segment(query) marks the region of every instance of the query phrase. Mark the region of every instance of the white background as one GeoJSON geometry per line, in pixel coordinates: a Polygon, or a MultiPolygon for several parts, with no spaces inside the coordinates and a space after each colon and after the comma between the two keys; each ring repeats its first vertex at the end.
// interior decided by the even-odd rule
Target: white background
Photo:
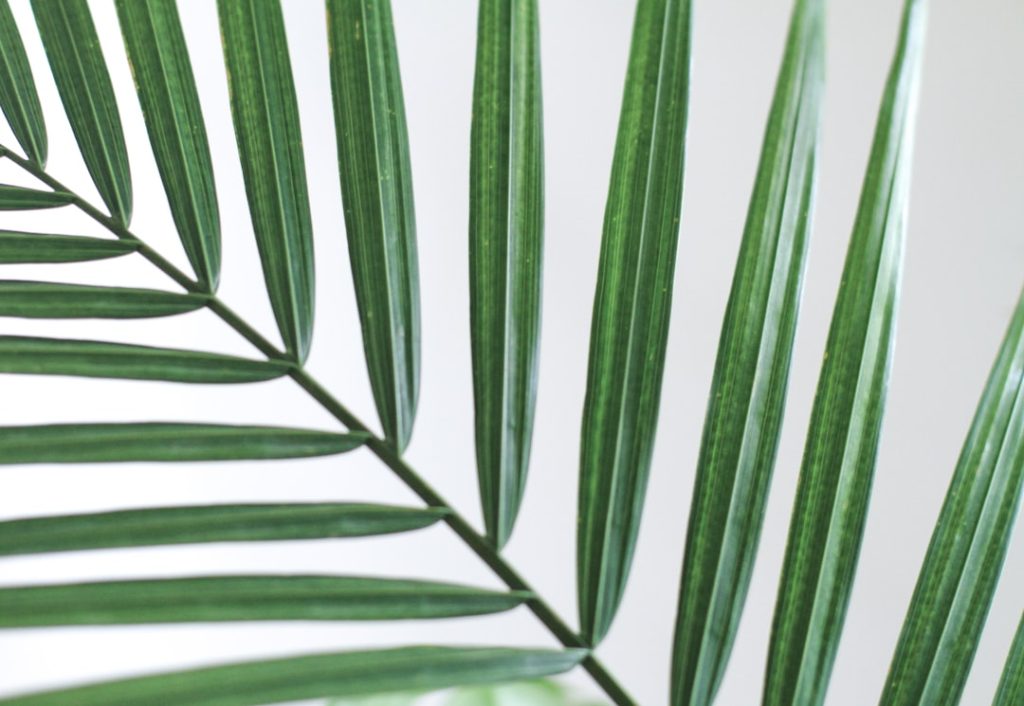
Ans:
{"type": "MultiPolygon", "coordinates": [[[[935,1],[932,9],[916,152],[905,283],[889,403],[861,564],[828,699],[829,706],[857,706],[876,701],[935,518],[977,399],[1024,278],[1024,136],[1024,6],[1007,0],[935,1]]],[[[789,11],[784,0],[697,0],[689,144],[676,291],[658,442],[633,577],[615,626],[599,653],[644,706],[666,703],[670,648],[682,547],[700,433],[715,350],[789,11]]],[[[575,486],[589,323],[606,190],[632,21],[632,3],[625,0],[541,0],[547,187],[544,320],[537,430],[529,490],[508,557],[567,618],[573,615],[575,486]]],[[[467,0],[393,0],[409,123],[419,229],[424,329],[421,410],[408,458],[457,507],[477,523],[468,332],[467,231],[468,138],[475,35],[475,5],[467,0]]],[[[784,434],[752,589],[719,704],[744,706],[758,701],[775,592],[813,390],[900,8],[897,0],[837,0],[830,4],[827,100],[818,202],[784,434]]],[[[183,626],[0,633],[0,693],[229,659],[404,642],[552,644],[526,610],[499,617],[431,624],[183,626]]],[[[337,499],[414,500],[367,451],[343,457],[278,463],[0,468],[0,517],[189,502],[337,499]]],[[[330,572],[438,577],[497,587],[494,578],[445,528],[378,540],[117,551],[3,561],[0,583],[217,572],[330,572]]],[[[317,325],[310,370],[361,417],[374,421],[347,261],[338,186],[322,3],[290,0],[284,4],[302,115],[317,250],[317,325]]],[[[153,419],[338,426],[289,380],[231,388],[6,376],[0,380],[0,423],[153,419]]],[[[223,298],[268,336],[275,337],[244,199],[231,125],[213,0],[188,0],[181,7],[213,150],[224,233],[223,298]]],[[[91,3],[124,121],[136,190],[134,230],[184,269],[187,265],[171,226],[126,64],[112,2],[91,3]]],[[[171,319],[135,322],[2,322],[2,332],[102,338],[253,354],[244,341],[206,312],[171,319]]],[[[1018,528],[964,703],[988,704],[1024,603],[1024,537],[1018,528]]],[[[51,173],[94,198],[48,72],[27,0],[12,0],[39,86],[50,136],[51,173]]],[[[1,277],[171,287],[161,274],[137,257],[82,265],[4,268],[1,277]]],[[[3,214],[2,228],[100,234],[96,226],[67,208],[44,214],[3,214]]],[[[30,184],[8,163],[0,166],[0,182],[30,184]]],[[[582,673],[572,678],[584,691],[593,687],[582,673]]],[[[5,125],[0,141],[14,145],[5,125]]]]}

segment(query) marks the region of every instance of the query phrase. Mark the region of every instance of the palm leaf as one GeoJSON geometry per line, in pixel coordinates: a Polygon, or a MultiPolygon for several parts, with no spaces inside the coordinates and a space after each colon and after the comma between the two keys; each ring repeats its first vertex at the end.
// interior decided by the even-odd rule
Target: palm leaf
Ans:
{"type": "Polygon", "coordinates": [[[1016,706],[1024,701],[1024,617],[1022,617],[1010,653],[1008,657],[993,705],[994,706],[1016,706]]]}
{"type": "Polygon", "coordinates": [[[690,10],[689,0],[638,0],[605,219],[591,333],[590,354],[582,430],[577,563],[579,611],[583,637],[590,645],[599,642],[609,630],[626,584],[640,522],[654,438],[666,346],[681,203],[689,76],[690,10]]]}
{"type": "Polygon", "coordinates": [[[193,311],[205,306],[208,300],[204,295],[175,293],[158,290],[10,280],[0,280],[0,316],[9,316],[31,318],[144,318],[168,316],[193,311]]]}
{"type": "Polygon", "coordinates": [[[45,165],[47,154],[47,137],[41,108],[23,43],[7,0],[0,0],[0,106],[15,136],[28,158],[41,166],[45,165]]]}
{"type": "Polygon", "coordinates": [[[499,549],[510,538],[524,490],[529,460],[536,397],[540,312],[543,211],[543,168],[539,36],[536,0],[481,1],[479,5],[478,37],[471,140],[470,189],[470,310],[473,361],[477,460],[481,496],[488,536],[499,549]]]}
{"type": "Polygon", "coordinates": [[[371,536],[411,531],[432,525],[444,517],[444,511],[361,504],[266,504],[262,505],[221,505],[153,508],[86,514],[19,519],[0,522],[0,556],[112,548],[220,542],[253,542],[371,536]]]}
{"type": "Polygon", "coordinates": [[[725,670],[744,604],[757,549],[782,421],[812,209],[824,71],[824,3],[819,0],[797,0],[766,132],[759,169],[721,335],[701,449],[687,540],[673,658],[672,704],[711,704],[725,670]]]}
{"type": "Polygon", "coordinates": [[[39,31],[61,99],[87,168],[100,195],[115,220],[127,225],[132,216],[132,193],[130,169],[119,115],[110,79],[90,12],[86,0],[32,0],[32,6],[39,31]]]}
{"type": "Polygon", "coordinates": [[[1,230],[0,235],[0,264],[78,262],[111,258],[135,252],[138,248],[138,244],[130,241],[80,236],[72,236],[1,230]]]}
{"type": "Polygon", "coordinates": [[[880,701],[885,706],[907,706],[921,704],[955,706],[960,701],[1005,558],[1024,482],[1024,300],[1022,296],[983,394],[934,531],[880,701]]]}
{"type": "Polygon", "coordinates": [[[282,338],[289,353],[301,362],[307,358],[312,334],[314,306],[314,276],[312,231],[297,103],[280,4],[278,0],[245,1],[217,0],[230,89],[232,112],[251,218],[263,266],[267,289],[282,338]]]}
{"type": "Polygon", "coordinates": [[[338,159],[349,251],[372,390],[386,438],[401,452],[411,437],[419,390],[420,340],[419,289],[415,223],[407,129],[389,0],[327,0],[332,92],[338,145],[338,159]]]}
{"type": "Polygon", "coordinates": [[[175,0],[118,0],[117,7],[127,52],[154,153],[174,221],[191,264],[204,291],[216,291],[220,264],[220,222],[207,137],[188,53],[176,6],[175,0]]]}
{"type": "Polygon", "coordinates": [[[528,598],[528,594],[498,592],[448,584],[394,579],[320,576],[208,576],[191,578],[99,582],[61,585],[20,586],[0,588],[0,629],[78,625],[112,625],[195,622],[266,621],[368,621],[430,619],[487,614],[511,610],[528,598]]]}
{"type": "Polygon", "coordinates": [[[0,211],[13,210],[29,210],[61,207],[74,202],[74,195],[65,192],[40,190],[17,186],[0,184],[0,211]]]}
{"type": "Polygon", "coordinates": [[[101,463],[139,461],[162,462],[291,458],[330,455],[348,451],[361,445],[367,438],[365,434],[355,432],[343,434],[303,429],[202,424],[155,423],[126,423],[66,424],[0,427],[0,464],[57,463],[101,463]]]}
{"type": "Polygon", "coordinates": [[[440,689],[455,686],[491,683],[548,676],[570,670],[585,654],[578,649],[561,652],[491,648],[412,647],[389,650],[320,654],[273,660],[234,664],[138,678],[2,699],[2,706],[144,706],[252,706],[320,698],[365,695],[417,689],[440,689]]]}
{"type": "Polygon", "coordinates": [[[902,261],[916,97],[924,32],[925,2],[908,0],[895,56],[880,109],[875,138],[834,312],[812,414],[774,617],[764,698],[766,706],[798,703],[818,706],[824,699],[852,587],[876,457],[893,346],[902,261]]]}

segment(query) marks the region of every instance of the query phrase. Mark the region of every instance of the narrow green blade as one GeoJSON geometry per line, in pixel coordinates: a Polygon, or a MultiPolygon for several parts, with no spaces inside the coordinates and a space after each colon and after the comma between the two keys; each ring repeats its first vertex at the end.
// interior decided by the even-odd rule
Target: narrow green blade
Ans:
{"type": "Polygon", "coordinates": [[[287,374],[290,365],[282,361],[262,361],[204,352],[92,341],[0,336],[0,373],[59,375],[200,383],[237,383],[269,380],[287,374]]]}
{"type": "Polygon", "coordinates": [[[127,52],[154,154],[167,197],[173,219],[190,262],[203,288],[211,292],[216,290],[220,266],[220,228],[219,213],[206,130],[175,0],[117,0],[117,9],[127,52]]]}
{"type": "Polygon", "coordinates": [[[0,588],[0,629],[81,625],[110,625],[195,622],[272,621],[367,621],[432,619],[489,614],[511,610],[528,598],[530,594],[489,591],[470,587],[420,581],[378,578],[315,576],[216,576],[53,585],[23,586],[0,588]]]}
{"type": "Polygon", "coordinates": [[[368,437],[366,433],[352,432],[347,434],[289,428],[152,422],[147,423],[57,424],[53,425],[0,427],[0,464],[136,462],[174,462],[295,458],[330,455],[349,451],[363,444],[368,437]]]}
{"type": "Polygon", "coordinates": [[[119,115],[110,79],[90,12],[86,0],[32,0],[34,15],[60,96],[89,174],[112,217],[127,226],[132,216],[132,193],[130,169],[119,115]]]}
{"type": "Polygon", "coordinates": [[[0,230],[0,264],[81,262],[116,257],[137,251],[138,244],[126,240],[0,230]]]}
{"type": "Polygon", "coordinates": [[[920,704],[955,706],[960,701],[1006,555],[1024,481],[1024,300],[1022,296],[980,401],[931,540],[901,634],[880,703],[886,706],[916,706],[920,704]]]}
{"type": "Polygon", "coordinates": [[[47,154],[47,137],[42,113],[31,70],[19,31],[7,0],[0,0],[0,106],[12,131],[28,158],[40,166],[45,166],[47,154]]]}
{"type": "Polygon", "coordinates": [[[896,314],[901,278],[917,91],[924,35],[925,3],[920,0],[907,1],[898,46],[881,105],[874,142],[835,307],[810,424],[775,611],[764,698],[765,706],[800,705],[819,706],[824,700],[854,578],[875,465],[894,340],[896,314]]]}
{"type": "Polygon", "coordinates": [[[269,504],[265,505],[223,505],[150,508],[88,514],[31,518],[0,522],[0,556],[112,548],[219,542],[254,542],[372,536],[410,531],[430,526],[444,517],[444,513],[435,509],[419,509],[360,504],[269,504]]]}
{"type": "Polygon", "coordinates": [[[582,650],[553,651],[488,648],[405,647],[400,649],[319,654],[271,660],[239,663],[136,678],[0,699],[2,706],[151,706],[255,706],[301,700],[377,694],[409,690],[426,690],[536,678],[562,673],[575,667],[586,655],[582,650]]]}
{"type": "Polygon", "coordinates": [[[825,10],[823,0],[797,0],[765,135],[760,163],[721,335],[698,466],[688,532],[675,636],[671,696],[673,706],[710,706],[724,674],[747,595],[775,461],[784,408],[812,210],[824,75],[825,10]]]}
{"type": "Polygon", "coordinates": [[[488,538],[500,549],[511,536],[527,478],[535,408],[540,320],[543,219],[543,147],[538,16],[536,0],[482,0],[479,5],[476,71],[472,117],[470,175],[470,303],[475,409],[476,451],[481,498],[488,538]]]}
{"type": "Polygon", "coordinates": [[[338,145],[338,160],[351,265],[360,315],[366,359],[375,402],[387,440],[402,451],[411,437],[419,389],[420,347],[419,287],[414,209],[405,112],[389,0],[327,0],[332,93],[338,145]]]}
{"type": "Polygon", "coordinates": [[[193,311],[205,306],[208,300],[204,295],[184,294],[154,290],[55,283],[2,280],[0,284],[0,316],[8,316],[30,318],[144,318],[168,316],[193,311]]]}
{"type": "Polygon", "coordinates": [[[252,222],[260,254],[269,298],[287,350],[301,363],[306,359],[311,341],[314,309],[314,257],[311,222],[297,102],[279,0],[244,1],[218,0],[223,46],[231,93],[231,107],[252,222]]]}
{"type": "Polygon", "coordinates": [[[993,705],[994,706],[1018,706],[1024,702],[1024,617],[1022,617],[1011,651],[1008,657],[993,705]]]}
{"type": "Polygon", "coordinates": [[[587,643],[596,644],[605,636],[612,622],[627,581],[643,507],[658,412],[668,329],[681,204],[690,61],[690,0],[638,0],[605,218],[591,334],[588,374],[582,429],[578,537],[578,596],[582,634],[587,643]]]}
{"type": "Polygon", "coordinates": [[[75,198],[72,194],[64,192],[40,190],[17,186],[0,184],[0,211],[13,210],[28,210],[52,208],[64,206],[73,202],[75,198]]]}

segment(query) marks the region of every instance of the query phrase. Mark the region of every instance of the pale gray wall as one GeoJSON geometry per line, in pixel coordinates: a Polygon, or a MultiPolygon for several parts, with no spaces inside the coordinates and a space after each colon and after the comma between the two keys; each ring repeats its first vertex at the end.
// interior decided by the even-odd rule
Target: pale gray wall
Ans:
{"type": "MultiPolygon", "coordinates": [[[[859,706],[876,700],[928,539],[977,398],[1024,277],[1024,136],[1024,5],[1008,0],[934,1],[931,16],[916,152],[905,286],[889,405],[862,561],[828,700],[829,706],[859,706]]],[[[633,580],[615,627],[600,653],[645,706],[664,704],[679,566],[700,431],[718,335],[788,14],[786,0],[697,0],[689,144],[676,294],[660,430],[633,580]]],[[[547,247],[540,395],[531,483],[509,557],[564,614],[574,616],[573,567],[576,469],[589,320],[604,204],[632,17],[628,0],[541,0],[547,156],[547,247]]],[[[462,510],[478,519],[473,463],[466,268],[468,135],[475,25],[474,3],[464,0],[394,0],[415,173],[424,309],[424,373],[420,417],[408,458],[462,510]]],[[[819,195],[784,436],[753,586],[720,704],[745,706],[758,700],[779,568],[814,385],[899,11],[897,0],[837,0],[830,5],[828,81],[819,195]]],[[[403,500],[411,498],[367,452],[338,459],[224,466],[83,468],[35,467],[1,469],[0,516],[190,501],[346,498],[403,500]]],[[[437,625],[252,626],[0,632],[0,692],[231,658],[413,640],[438,642],[437,625]]],[[[318,254],[318,322],[311,369],[355,411],[372,420],[339,205],[321,2],[289,0],[285,7],[301,104],[318,254]]],[[[176,548],[4,561],[2,583],[219,571],[328,571],[433,576],[496,585],[489,573],[442,528],[403,538],[284,546],[176,548]]],[[[287,381],[232,389],[7,377],[0,380],[0,423],[145,418],[249,421],[332,427],[332,421],[287,381]]],[[[224,224],[224,298],[270,335],[273,330],[247,216],[230,124],[213,1],[189,0],[181,5],[211,136],[224,224]]],[[[136,231],[184,266],[160,191],[110,2],[92,2],[118,94],[136,178],[136,231]]],[[[964,704],[988,704],[1024,600],[1024,538],[1018,529],[964,704]]],[[[152,322],[56,324],[61,333],[249,353],[246,346],[208,314],[152,322]]],[[[49,119],[53,174],[92,194],[48,73],[26,0],[14,0],[49,119]]],[[[526,612],[445,624],[445,641],[548,644],[549,639],[526,612]]],[[[133,259],[63,268],[3,268],[2,277],[60,277],[78,281],[163,286],[158,273],[133,259]]],[[[63,210],[42,216],[3,215],[3,227],[97,232],[93,225],[63,210]]],[[[4,320],[4,333],[54,331],[53,325],[4,320]]],[[[21,179],[9,166],[0,165],[0,182],[21,179]]]]}

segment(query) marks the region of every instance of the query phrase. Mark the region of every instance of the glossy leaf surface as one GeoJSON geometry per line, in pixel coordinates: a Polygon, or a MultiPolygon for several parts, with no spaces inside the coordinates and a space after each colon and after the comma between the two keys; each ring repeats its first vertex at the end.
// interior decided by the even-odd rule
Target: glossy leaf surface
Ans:
{"type": "Polygon", "coordinates": [[[65,192],[41,190],[11,185],[0,184],[0,211],[13,210],[29,210],[61,207],[74,202],[74,195],[65,192]]]}
{"type": "Polygon", "coordinates": [[[37,517],[0,522],[0,555],[15,555],[111,548],[223,542],[255,542],[371,536],[416,530],[429,526],[442,519],[445,513],[435,510],[359,504],[265,504],[261,505],[216,505],[184,507],[162,507],[87,514],[37,517]]]}
{"type": "Polygon", "coordinates": [[[19,31],[7,0],[0,0],[0,106],[13,133],[29,159],[41,166],[45,164],[47,156],[47,137],[41,109],[34,81],[19,31]]]}
{"type": "Polygon", "coordinates": [[[278,0],[245,1],[217,0],[225,59],[230,84],[232,113],[251,218],[261,258],[266,285],[280,332],[288,351],[301,363],[308,355],[312,333],[314,309],[314,273],[312,229],[297,102],[281,8],[278,0]]]}
{"type": "Polygon", "coordinates": [[[184,294],[155,290],[70,284],[0,280],[0,316],[9,316],[31,318],[144,318],[168,316],[192,311],[204,307],[208,300],[204,295],[184,294]]]}
{"type": "Polygon", "coordinates": [[[367,695],[397,691],[440,689],[455,686],[492,683],[560,674],[574,667],[585,655],[580,649],[563,652],[498,648],[409,647],[389,650],[320,654],[218,666],[184,672],[164,674],[2,699],[2,706],[143,706],[252,706],[320,698],[367,695]]]}
{"type": "Polygon", "coordinates": [[[350,259],[361,322],[365,355],[378,414],[388,442],[403,451],[411,436],[419,392],[420,348],[420,303],[414,207],[404,103],[389,0],[328,0],[328,34],[339,168],[350,259]]]}
{"type": "Polygon", "coordinates": [[[204,577],[10,587],[0,588],[0,628],[17,628],[80,625],[112,625],[191,622],[272,621],[368,621],[430,619],[489,614],[509,610],[521,604],[528,595],[487,591],[464,586],[394,579],[320,576],[216,576],[204,577]]]}
{"type": "Polygon", "coordinates": [[[365,442],[367,434],[353,432],[345,434],[290,428],[152,422],[148,423],[127,423],[65,424],[0,427],[0,464],[139,462],[173,462],[292,458],[330,455],[352,450],[365,442]]]}
{"type": "Polygon", "coordinates": [[[90,11],[86,0],[31,0],[37,25],[63,105],[91,178],[113,218],[127,226],[132,216],[132,189],[129,165],[120,118],[110,78],[90,11]]]}
{"type": "Polygon", "coordinates": [[[290,365],[280,361],[262,361],[204,352],[91,341],[0,336],[0,372],[169,381],[197,383],[236,383],[268,380],[287,374],[290,365]]]}
{"type": "Polygon", "coordinates": [[[757,550],[782,422],[812,209],[824,74],[824,3],[820,0],[797,0],[765,135],[761,159],[721,335],[698,466],[687,539],[673,659],[672,702],[675,706],[711,704],[724,674],[746,597],[757,550]]]}
{"type": "Polygon", "coordinates": [[[956,706],[960,701],[1006,556],[1024,484],[1024,300],[1022,296],[984,390],[932,536],[881,699],[882,706],[956,706]]]}
{"type": "Polygon", "coordinates": [[[127,52],[154,154],[174,221],[191,264],[204,290],[215,291],[218,280],[220,265],[220,220],[206,130],[175,0],[118,0],[116,5],[127,52]]]}
{"type": "Polygon", "coordinates": [[[920,0],[907,1],[898,45],[883,97],[868,167],[833,315],[807,439],[774,616],[764,700],[765,706],[820,705],[824,700],[852,588],[874,472],[893,348],[902,266],[916,103],[924,35],[925,3],[920,0]]]}
{"type": "Polygon", "coordinates": [[[76,262],[95,260],[121,256],[133,252],[138,248],[137,244],[124,240],[13,231],[2,230],[0,234],[0,260],[1,264],[76,262]]]}
{"type": "Polygon", "coordinates": [[[594,305],[582,433],[577,559],[578,597],[582,635],[589,644],[599,643],[610,627],[625,588],[640,523],[656,427],[668,329],[681,204],[690,61],[690,5],[688,0],[639,0],[637,9],[604,223],[598,279],[594,305]]]}

